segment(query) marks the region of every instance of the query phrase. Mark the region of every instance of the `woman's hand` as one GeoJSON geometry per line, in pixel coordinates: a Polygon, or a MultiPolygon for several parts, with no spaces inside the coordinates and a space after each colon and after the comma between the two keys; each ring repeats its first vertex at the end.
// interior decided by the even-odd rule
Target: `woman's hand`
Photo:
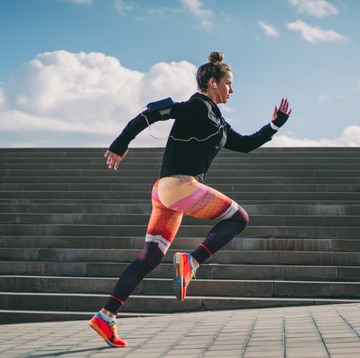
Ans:
{"type": "Polygon", "coordinates": [[[289,103],[286,99],[282,99],[278,110],[277,106],[276,105],[272,116],[272,120],[273,124],[279,128],[283,126],[289,117],[291,113],[291,108],[289,111],[289,103]]]}
{"type": "Polygon", "coordinates": [[[282,99],[280,104],[279,109],[278,109],[276,105],[272,116],[272,121],[274,121],[278,116],[277,114],[278,110],[286,114],[288,116],[290,116],[292,110],[290,109],[288,112],[289,105],[289,101],[288,103],[287,99],[282,99]]]}
{"type": "Polygon", "coordinates": [[[104,155],[104,157],[107,157],[107,164],[109,169],[111,169],[114,165],[114,170],[118,170],[117,169],[119,165],[120,161],[124,159],[128,152],[128,150],[121,156],[118,155],[108,150],[104,155]]]}

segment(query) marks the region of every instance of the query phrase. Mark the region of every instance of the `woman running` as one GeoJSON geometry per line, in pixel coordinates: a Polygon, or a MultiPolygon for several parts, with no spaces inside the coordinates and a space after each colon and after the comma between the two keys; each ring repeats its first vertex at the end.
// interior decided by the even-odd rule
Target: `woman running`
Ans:
{"type": "Polygon", "coordinates": [[[90,326],[96,330],[108,344],[114,347],[126,346],[127,342],[117,337],[116,324],[117,313],[134,290],[144,277],[161,263],[179,228],[184,213],[194,217],[213,220],[218,222],[198,248],[190,254],[177,252],[174,256],[174,278],[173,285],[174,293],[179,300],[184,300],[186,296],[187,286],[201,264],[230,241],[234,237],[242,232],[248,224],[248,215],[242,207],[223,194],[203,184],[206,175],[214,158],[222,148],[247,153],[270,141],[272,137],[287,120],[291,112],[288,101],[282,98],[279,109],[275,106],[271,122],[252,135],[242,135],[236,132],[224,119],[217,104],[227,103],[233,91],[232,86],[233,76],[231,67],[223,63],[224,55],[219,52],[212,52],[209,57],[209,62],[199,67],[197,74],[197,81],[199,92],[194,94],[187,102],[175,103],[170,99],[148,104],[146,110],[130,121],[122,132],[111,145],[106,153],[108,167],[116,170],[128,152],[128,145],[140,132],[155,122],[171,118],[175,120],[166,145],[159,179],[155,184],[152,191],[152,212],[147,229],[144,248],[139,257],[125,269],[105,305],[89,322],[90,326]]]}

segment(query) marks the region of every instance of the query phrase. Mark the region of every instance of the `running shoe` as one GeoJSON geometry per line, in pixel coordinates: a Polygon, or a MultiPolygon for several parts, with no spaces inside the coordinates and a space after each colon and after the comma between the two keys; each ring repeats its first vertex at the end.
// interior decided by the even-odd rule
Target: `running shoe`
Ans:
{"type": "Polygon", "coordinates": [[[187,288],[191,279],[195,277],[196,270],[192,268],[190,261],[192,256],[189,254],[179,252],[174,255],[173,262],[174,267],[173,290],[175,295],[180,301],[184,300],[186,296],[187,288]]]}
{"type": "Polygon", "coordinates": [[[116,326],[117,322],[115,319],[112,323],[104,321],[101,317],[99,312],[93,316],[93,317],[88,323],[110,346],[115,347],[122,347],[127,346],[127,342],[124,340],[120,339],[117,335],[117,328],[116,326]]]}

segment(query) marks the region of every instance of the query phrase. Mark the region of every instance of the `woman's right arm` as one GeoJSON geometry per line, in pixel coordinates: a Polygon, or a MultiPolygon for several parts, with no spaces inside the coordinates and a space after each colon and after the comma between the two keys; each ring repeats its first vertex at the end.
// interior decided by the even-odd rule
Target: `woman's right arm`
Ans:
{"type": "Polygon", "coordinates": [[[165,115],[159,111],[152,111],[146,110],[130,121],[126,126],[122,132],[113,142],[104,156],[108,158],[107,163],[110,170],[114,165],[114,170],[116,170],[121,160],[124,159],[128,151],[128,146],[131,141],[141,132],[147,127],[152,124],[156,122],[161,120],[165,120],[169,119],[169,115],[165,115]]]}
{"type": "Polygon", "coordinates": [[[109,148],[110,151],[120,156],[122,156],[128,148],[129,143],[141,132],[147,127],[152,124],[158,121],[169,119],[164,117],[157,111],[150,112],[146,110],[130,121],[126,126],[122,132],[112,143],[109,148]]]}

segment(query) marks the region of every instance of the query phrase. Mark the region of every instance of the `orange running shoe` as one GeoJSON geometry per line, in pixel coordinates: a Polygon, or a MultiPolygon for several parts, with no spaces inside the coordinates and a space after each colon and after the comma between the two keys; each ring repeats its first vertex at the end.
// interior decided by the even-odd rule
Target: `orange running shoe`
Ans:
{"type": "Polygon", "coordinates": [[[191,265],[190,261],[192,256],[189,254],[177,252],[174,256],[173,261],[174,267],[173,290],[175,295],[180,301],[184,300],[186,296],[187,288],[191,279],[195,277],[196,271],[191,265]]]}
{"type": "Polygon", "coordinates": [[[115,347],[122,347],[127,346],[127,342],[124,340],[120,339],[117,335],[117,326],[116,328],[117,321],[115,320],[112,322],[107,322],[102,319],[100,313],[96,313],[93,317],[88,323],[110,346],[115,347]]]}

